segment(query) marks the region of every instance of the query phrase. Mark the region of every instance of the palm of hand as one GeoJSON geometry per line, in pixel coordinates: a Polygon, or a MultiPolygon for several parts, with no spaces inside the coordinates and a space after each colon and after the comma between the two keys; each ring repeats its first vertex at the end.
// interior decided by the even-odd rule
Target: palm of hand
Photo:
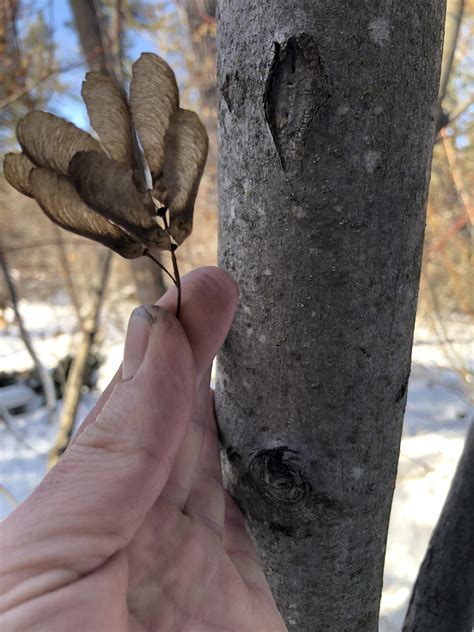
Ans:
{"type": "Polygon", "coordinates": [[[222,485],[218,443],[212,409],[209,405],[205,429],[202,419],[194,419],[165,488],[130,542],[81,582],[78,587],[89,607],[91,619],[84,629],[100,629],[102,603],[108,614],[112,610],[116,617],[114,631],[146,632],[150,631],[181,632],[278,632],[286,629],[277,610],[252,544],[246,531],[240,511],[222,485]],[[197,457],[198,461],[192,474],[188,463],[197,457]],[[204,440],[199,456],[196,449],[204,431],[204,440]]]}
{"type": "Polygon", "coordinates": [[[183,506],[178,492],[167,489],[159,499],[126,551],[129,568],[128,604],[131,630],[135,632],[153,630],[165,630],[169,632],[235,632],[277,632],[285,629],[276,608],[257,558],[247,534],[238,508],[222,486],[217,440],[208,423],[201,459],[188,497],[183,506]]]}

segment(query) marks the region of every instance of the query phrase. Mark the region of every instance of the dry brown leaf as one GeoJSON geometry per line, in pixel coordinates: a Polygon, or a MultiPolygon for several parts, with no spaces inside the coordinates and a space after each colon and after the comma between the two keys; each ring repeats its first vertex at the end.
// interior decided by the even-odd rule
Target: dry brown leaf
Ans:
{"type": "Polygon", "coordinates": [[[109,156],[116,161],[132,165],[133,146],[132,141],[131,122],[128,103],[124,91],[113,79],[99,72],[88,72],[82,86],[81,95],[86,105],[90,121],[93,128],[99,136],[102,144],[109,156]]]}
{"type": "Polygon", "coordinates": [[[171,115],[179,108],[179,93],[174,73],[165,61],[153,53],[143,53],[139,59],[133,64],[132,71],[133,77],[130,88],[130,106],[133,124],[138,134],[153,178],[157,178],[162,173],[165,156],[164,140],[171,115]]]}
{"type": "Polygon", "coordinates": [[[197,114],[188,110],[180,109],[171,117],[165,140],[165,153],[166,157],[163,176],[157,184],[156,191],[157,196],[164,188],[165,192],[163,201],[170,210],[170,231],[177,243],[182,243],[191,232],[195,199],[207,157],[208,147],[208,138],[207,133],[197,114]]]}
{"type": "Polygon", "coordinates": [[[54,170],[67,176],[70,159],[79,151],[101,151],[100,144],[88,134],[71,123],[52,114],[40,111],[33,111],[25,116],[17,125],[17,138],[24,151],[36,166],[54,170]]]}
{"type": "Polygon", "coordinates": [[[143,254],[143,246],[137,241],[90,208],[86,205],[77,192],[69,179],[50,170],[39,168],[32,172],[30,180],[32,193],[45,214],[56,224],[69,231],[99,242],[115,251],[125,258],[137,258],[143,254]]]}
{"type": "Polygon", "coordinates": [[[134,184],[131,169],[110,159],[106,155],[95,152],[79,152],[71,159],[69,174],[79,194],[88,205],[102,215],[125,229],[138,238],[149,247],[165,249],[169,249],[170,245],[169,237],[164,230],[158,226],[156,216],[152,207],[147,204],[145,196],[137,191],[134,184]]]}
{"type": "Polygon", "coordinates": [[[33,198],[29,182],[31,173],[35,166],[24,153],[7,153],[4,159],[4,175],[9,184],[11,185],[21,193],[33,198]]]}

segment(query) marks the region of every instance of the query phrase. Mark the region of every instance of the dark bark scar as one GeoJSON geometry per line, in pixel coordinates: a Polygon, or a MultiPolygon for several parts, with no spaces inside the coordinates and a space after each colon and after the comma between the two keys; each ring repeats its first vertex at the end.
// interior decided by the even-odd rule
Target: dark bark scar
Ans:
{"type": "Polygon", "coordinates": [[[328,74],[314,38],[305,33],[289,37],[284,46],[274,41],[274,54],[266,82],[264,94],[264,111],[267,124],[270,130],[283,171],[287,171],[290,163],[301,157],[308,135],[318,116],[330,98],[328,74]]]}

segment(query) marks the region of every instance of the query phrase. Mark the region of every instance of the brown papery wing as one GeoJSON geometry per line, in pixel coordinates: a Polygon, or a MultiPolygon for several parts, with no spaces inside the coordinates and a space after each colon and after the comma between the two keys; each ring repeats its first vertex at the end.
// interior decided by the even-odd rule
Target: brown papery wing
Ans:
{"type": "Polygon", "coordinates": [[[76,191],[71,181],[66,177],[47,169],[38,168],[33,171],[30,178],[31,190],[37,202],[48,217],[55,223],[65,229],[98,242],[114,250],[122,256],[129,259],[141,256],[143,252],[143,246],[116,226],[87,206],[76,191]]]}
{"type": "Polygon", "coordinates": [[[4,164],[4,175],[9,184],[11,185],[21,193],[30,197],[32,197],[30,182],[30,177],[32,170],[36,168],[26,155],[22,153],[9,153],[5,155],[4,164]]]}
{"type": "Polygon", "coordinates": [[[82,86],[81,95],[86,105],[89,117],[93,128],[99,136],[103,147],[112,159],[132,166],[133,149],[130,112],[125,93],[119,85],[111,78],[98,72],[88,72],[82,86]]]}
{"type": "Polygon", "coordinates": [[[191,233],[194,207],[195,200],[206,161],[208,149],[208,138],[206,130],[196,113],[188,110],[180,109],[171,117],[170,124],[165,139],[165,151],[166,157],[162,181],[158,184],[166,190],[165,203],[170,210],[170,230],[177,243],[181,243],[191,233]]]}
{"type": "Polygon", "coordinates": [[[40,111],[33,111],[20,120],[17,126],[17,138],[24,152],[36,166],[51,169],[67,176],[70,159],[79,151],[93,151],[102,152],[99,143],[88,134],[71,123],[52,114],[40,111]]]}
{"type": "Polygon", "coordinates": [[[153,242],[154,247],[160,247],[168,249],[169,238],[164,231],[158,225],[157,220],[152,208],[145,203],[147,198],[136,189],[132,176],[132,170],[102,154],[94,152],[80,152],[73,157],[70,164],[69,174],[79,194],[87,205],[105,217],[113,221],[146,244],[153,242]]]}
{"type": "Polygon", "coordinates": [[[130,105],[133,124],[138,134],[153,179],[157,178],[162,172],[165,158],[165,136],[171,116],[179,108],[179,92],[174,73],[167,63],[157,55],[150,53],[143,53],[139,59],[132,65],[132,81],[130,87],[130,105]]]}

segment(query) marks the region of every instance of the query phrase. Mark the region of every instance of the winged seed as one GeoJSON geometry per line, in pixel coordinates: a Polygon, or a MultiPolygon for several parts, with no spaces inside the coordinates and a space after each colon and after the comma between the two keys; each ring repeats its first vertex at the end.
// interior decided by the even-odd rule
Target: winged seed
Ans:
{"type": "Polygon", "coordinates": [[[35,166],[24,153],[10,153],[5,156],[4,163],[4,175],[7,181],[22,194],[32,197],[30,182],[30,175],[35,166]]]}
{"type": "Polygon", "coordinates": [[[130,113],[125,93],[119,85],[111,78],[98,72],[88,72],[82,86],[81,95],[86,105],[91,125],[100,138],[101,142],[107,153],[112,159],[132,166],[133,148],[130,113]]]}
{"type": "Polygon", "coordinates": [[[156,192],[158,198],[160,190],[165,189],[165,203],[170,210],[170,226],[172,235],[179,245],[191,233],[194,204],[207,157],[208,147],[208,138],[207,133],[197,114],[188,110],[180,109],[170,118],[170,124],[165,137],[165,150],[166,158],[163,175],[156,192]]]}
{"type": "Polygon", "coordinates": [[[32,193],[45,214],[55,223],[61,227],[72,232],[99,242],[114,250],[122,256],[129,259],[140,257],[143,253],[143,247],[139,242],[123,232],[85,204],[68,178],[47,169],[38,168],[33,171],[30,179],[32,193]]]}
{"type": "Polygon", "coordinates": [[[69,122],[52,114],[40,111],[33,111],[20,120],[17,127],[17,138],[25,153],[36,166],[52,169],[67,176],[70,159],[79,151],[94,151],[101,152],[100,144],[87,133],[69,122]]]}
{"type": "Polygon", "coordinates": [[[133,182],[132,170],[98,152],[78,152],[70,162],[69,174],[79,194],[86,204],[102,215],[122,227],[148,245],[152,243],[155,248],[169,249],[170,240],[165,231],[158,226],[153,208],[145,204],[147,197],[138,192],[133,182]]]}
{"type": "Polygon", "coordinates": [[[153,178],[158,177],[163,169],[165,154],[164,139],[171,115],[179,108],[179,91],[173,71],[163,59],[151,53],[143,53],[139,59],[132,66],[132,79],[130,87],[130,107],[133,124],[138,134],[142,146],[153,178]]]}

